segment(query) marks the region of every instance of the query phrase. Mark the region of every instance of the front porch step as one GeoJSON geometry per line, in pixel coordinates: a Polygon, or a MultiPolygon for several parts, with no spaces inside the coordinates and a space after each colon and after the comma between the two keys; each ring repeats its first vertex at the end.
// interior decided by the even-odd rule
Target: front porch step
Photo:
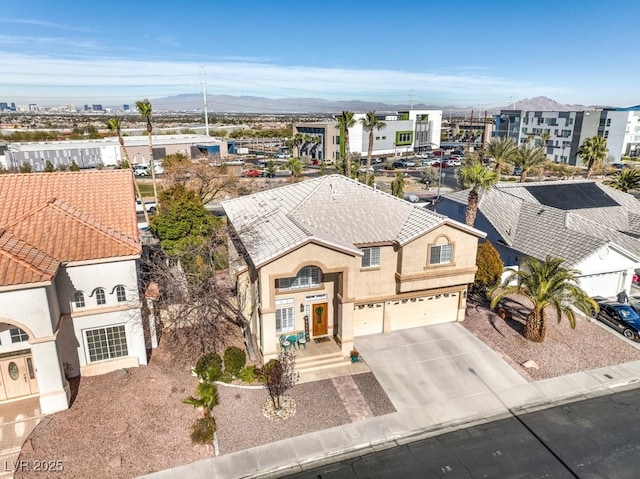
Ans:
{"type": "Polygon", "coordinates": [[[296,358],[296,365],[300,365],[310,363],[314,363],[321,360],[330,359],[344,359],[345,357],[340,350],[330,353],[311,355],[307,356],[297,355],[296,358]]]}
{"type": "Polygon", "coordinates": [[[331,355],[331,357],[317,357],[314,359],[300,363],[296,360],[296,369],[300,374],[339,367],[348,366],[352,364],[349,357],[345,357],[341,354],[337,355],[331,355]]]}

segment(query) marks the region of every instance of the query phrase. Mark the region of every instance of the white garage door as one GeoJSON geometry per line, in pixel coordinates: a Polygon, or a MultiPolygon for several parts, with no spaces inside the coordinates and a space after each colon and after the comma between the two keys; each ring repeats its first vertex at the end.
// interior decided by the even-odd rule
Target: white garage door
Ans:
{"type": "Polygon", "coordinates": [[[382,303],[376,303],[378,304],[356,306],[354,311],[353,330],[353,337],[371,334],[382,333],[383,331],[383,318],[384,308],[382,303]]]}
{"type": "Polygon", "coordinates": [[[621,286],[621,272],[616,272],[614,273],[608,273],[584,276],[580,277],[580,286],[586,291],[589,296],[615,297],[620,290],[621,286]]]}
{"type": "Polygon", "coordinates": [[[387,309],[387,316],[390,321],[390,328],[392,331],[446,322],[453,322],[457,320],[459,294],[458,292],[391,302],[385,305],[387,309]]]}

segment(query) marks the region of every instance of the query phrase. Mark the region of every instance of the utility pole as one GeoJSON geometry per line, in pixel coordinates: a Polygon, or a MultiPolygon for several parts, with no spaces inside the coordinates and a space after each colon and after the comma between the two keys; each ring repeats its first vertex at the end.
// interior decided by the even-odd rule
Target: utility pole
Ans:
{"type": "Polygon", "coordinates": [[[206,136],[209,136],[208,112],[207,105],[206,82],[206,72],[204,66],[200,66],[200,70],[201,82],[203,97],[204,104],[205,124],[205,132],[206,136]]]}
{"type": "Polygon", "coordinates": [[[411,90],[410,98],[410,102],[409,109],[412,110],[413,110],[414,98],[414,92],[415,91],[411,90]]]}

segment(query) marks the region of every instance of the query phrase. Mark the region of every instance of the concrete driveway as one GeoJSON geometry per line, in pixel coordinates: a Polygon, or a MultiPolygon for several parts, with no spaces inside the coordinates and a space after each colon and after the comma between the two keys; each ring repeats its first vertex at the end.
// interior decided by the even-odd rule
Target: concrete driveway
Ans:
{"type": "Polygon", "coordinates": [[[39,398],[36,396],[28,398],[5,402],[0,405],[0,479],[8,479],[13,478],[14,469],[20,466],[17,462],[23,445],[29,435],[42,418],[40,411],[39,398]]]}
{"type": "Polygon", "coordinates": [[[417,409],[439,404],[451,407],[452,403],[467,404],[470,397],[477,396],[479,400],[498,391],[528,383],[525,379],[513,369],[496,353],[457,322],[435,325],[355,338],[355,345],[398,411],[417,409]]]}

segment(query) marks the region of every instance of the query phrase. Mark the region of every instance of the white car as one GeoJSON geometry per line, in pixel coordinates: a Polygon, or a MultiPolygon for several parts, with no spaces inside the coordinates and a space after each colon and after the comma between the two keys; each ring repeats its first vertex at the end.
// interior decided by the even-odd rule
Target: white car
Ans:
{"type": "MultiPolygon", "coordinates": [[[[365,164],[364,166],[361,166],[358,170],[357,169],[358,173],[365,174],[367,170],[367,168],[365,164]]],[[[369,168],[369,172],[372,173],[374,173],[374,169],[371,165],[369,168]]]]}
{"type": "Polygon", "coordinates": [[[462,164],[461,160],[458,158],[450,158],[447,160],[445,160],[449,167],[450,166],[461,166],[462,164]]]}
{"type": "Polygon", "coordinates": [[[428,158],[430,159],[423,159],[421,162],[421,166],[431,166],[435,164],[439,160],[432,158],[428,158]]]}

